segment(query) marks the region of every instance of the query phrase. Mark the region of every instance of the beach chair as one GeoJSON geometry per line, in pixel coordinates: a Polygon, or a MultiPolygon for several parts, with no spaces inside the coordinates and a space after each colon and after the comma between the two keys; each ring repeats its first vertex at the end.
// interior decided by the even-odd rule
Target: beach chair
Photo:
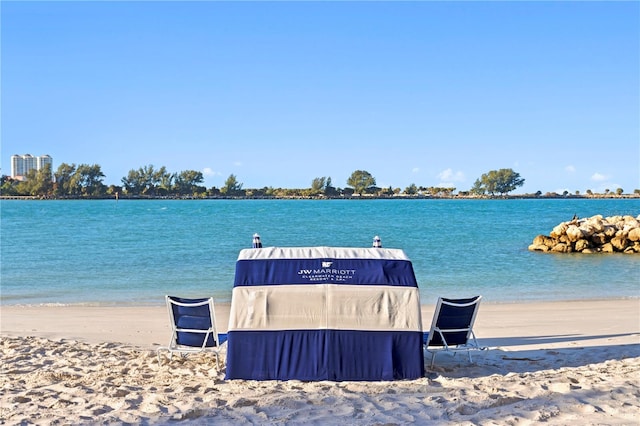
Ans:
{"type": "Polygon", "coordinates": [[[423,340],[425,349],[432,354],[431,367],[433,367],[436,354],[441,351],[453,352],[455,356],[456,352],[466,351],[469,357],[469,362],[472,362],[471,355],[471,350],[481,350],[486,348],[479,347],[473,329],[473,327],[482,295],[465,299],[453,299],[439,298],[437,303],[429,333],[424,334],[423,340]]]}
{"type": "Polygon", "coordinates": [[[210,352],[215,355],[217,367],[219,368],[219,356],[220,346],[225,339],[226,335],[219,334],[215,322],[214,298],[189,299],[171,296],[165,296],[172,329],[169,346],[157,348],[158,361],[160,364],[160,353],[168,350],[170,359],[175,351],[185,356],[190,353],[210,352]]]}

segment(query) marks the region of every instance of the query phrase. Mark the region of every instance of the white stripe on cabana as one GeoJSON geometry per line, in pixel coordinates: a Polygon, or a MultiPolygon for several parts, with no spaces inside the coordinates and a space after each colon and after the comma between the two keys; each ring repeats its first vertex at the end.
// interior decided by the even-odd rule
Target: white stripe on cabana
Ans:
{"type": "Polygon", "coordinates": [[[228,331],[249,330],[307,330],[320,329],[378,331],[400,330],[405,331],[422,331],[419,289],[416,287],[346,285],[320,284],[321,285],[242,286],[234,288],[228,331]]]}
{"type": "Polygon", "coordinates": [[[325,258],[338,259],[373,259],[396,260],[409,260],[403,250],[399,249],[371,248],[351,248],[329,247],[265,247],[267,248],[245,249],[241,250],[239,254],[238,260],[281,259],[321,259],[325,258]]]}

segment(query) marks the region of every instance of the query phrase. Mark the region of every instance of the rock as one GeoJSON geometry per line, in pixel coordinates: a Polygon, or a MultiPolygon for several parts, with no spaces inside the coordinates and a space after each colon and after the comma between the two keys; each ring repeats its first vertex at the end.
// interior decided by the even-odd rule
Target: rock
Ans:
{"type": "Polygon", "coordinates": [[[533,241],[533,245],[543,245],[550,249],[552,247],[559,242],[555,239],[547,236],[541,235],[539,235],[535,237],[533,241]]]}
{"type": "Polygon", "coordinates": [[[635,242],[640,241],[640,226],[633,229],[629,230],[627,237],[629,240],[635,242]]]}
{"type": "Polygon", "coordinates": [[[561,253],[568,253],[572,252],[572,248],[571,245],[564,243],[557,243],[551,250],[552,252],[561,253]]]}
{"type": "Polygon", "coordinates": [[[576,242],[574,248],[576,252],[582,252],[587,249],[590,249],[592,245],[591,242],[585,239],[581,239],[577,241],[576,242]]]}
{"type": "Polygon", "coordinates": [[[614,251],[613,247],[611,243],[606,243],[601,246],[600,251],[604,253],[613,253],[614,251]]]}
{"type": "Polygon", "coordinates": [[[593,225],[586,223],[582,223],[579,228],[581,231],[584,237],[591,237],[596,231],[595,227],[593,225]]]}
{"type": "Polygon", "coordinates": [[[606,222],[615,227],[618,229],[622,229],[624,225],[624,220],[622,216],[614,216],[606,218],[606,222]]]}
{"type": "Polygon", "coordinates": [[[606,235],[602,232],[599,232],[592,235],[591,240],[594,244],[598,245],[602,245],[606,243],[607,239],[606,235]]]}
{"type": "Polygon", "coordinates": [[[629,226],[631,228],[639,228],[640,226],[640,221],[639,221],[635,218],[631,216],[624,216],[625,226],[629,226]]]}
{"type": "Polygon", "coordinates": [[[586,223],[594,229],[594,232],[600,232],[604,230],[604,226],[602,220],[602,216],[595,216],[593,217],[588,219],[586,223]]]}
{"type": "Polygon", "coordinates": [[[610,241],[610,243],[616,251],[620,251],[621,252],[625,250],[628,245],[628,241],[624,236],[620,235],[621,236],[615,235],[610,241]]]}
{"type": "Polygon", "coordinates": [[[614,237],[617,231],[616,227],[614,226],[608,225],[610,226],[605,226],[604,231],[604,233],[607,238],[611,238],[614,237]]]}
{"type": "Polygon", "coordinates": [[[558,238],[563,235],[565,235],[566,229],[567,229],[567,225],[566,223],[562,223],[553,228],[553,229],[549,235],[553,238],[558,238]]]}
{"type": "Polygon", "coordinates": [[[571,225],[567,227],[566,232],[565,230],[568,240],[568,241],[573,243],[583,238],[584,236],[583,232],[582,231],[578,226],[574,225],[571,225]]]}
{"type": "Polygon", "coordinates": [[[583,253],[608,253],[621,252],[629,254],[640,253],[640,214],[636,217],[629,215],[616,215],[605,218],[601,215],[596,215],[589,218],[575,218],[570,221],[560,223],[552,229],[550,236],[540,235],[535,237],[532,244],[528,246],[528,250],[545,252],[564,253],[578,252],[583,253]]]}

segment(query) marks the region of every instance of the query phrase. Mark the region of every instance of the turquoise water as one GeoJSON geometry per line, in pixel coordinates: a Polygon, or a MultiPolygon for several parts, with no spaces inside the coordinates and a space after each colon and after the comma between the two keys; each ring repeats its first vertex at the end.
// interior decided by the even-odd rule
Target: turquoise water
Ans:
{"type": "Polygon", "coordinates": [[[548,235],[553,227],[577,214],[581,217],[596,215],[640,214],[640,200],[609,199],[603,200],[155,200],[34,201],[1,200],[1,283],[0,304],[84,304],[93,305],[134,304],[162,305],[164,294],[188,296],[214,295],[220,301],[230,301],[236,257],[240,249],[251,246],[253,232],[259,232],[265,246],[331,246],[370,247],[375,234],[380,236],[384,247],[403,249],[412,260],[424,303],[433,303],[439,296],[458,297],[482,294],[488,302],[640,297],[640,256],[619,254],[601,255],[563,255],[529,252],[527,248],[537,234],[548,235]]]}

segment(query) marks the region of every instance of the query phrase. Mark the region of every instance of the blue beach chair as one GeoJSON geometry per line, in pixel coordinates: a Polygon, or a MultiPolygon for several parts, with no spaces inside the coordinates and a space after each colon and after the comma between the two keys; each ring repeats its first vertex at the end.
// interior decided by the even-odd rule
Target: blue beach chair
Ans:
{"type": "Polygon", "coordinates": [[[429,332],[424,334],[423,341],[425,349],[432,354],[431,367],[433,367],[437,352],[442,351],[446,351],[456,353],[462,351],[466,351],[469,357],[469,362],[472,362],[471,355],[471,350],[479,350],[486,349],[479,346],[473,331],[473,327],[478,310],[479,304],[482,296],[477,296],[466,299],[453,299],[439,298],[436,307],[431,327],[429,332]]]}
{"type": "Polygon", "coordinates": [[[215,322],[215,311],[213,298],[188,299],[171,296],[166,296],[166,301],[172,329],[170,342],[167,347],[157,348],[158,360],[160,364],[160,352],[165,351],[169,352],[170,359],[175,351],[183,355],[200,352],[211,352],[215,355],[217,367],[219,368],[219,356],[220,346],[226,339],[226,334],[219,334],[215,322]]]}

